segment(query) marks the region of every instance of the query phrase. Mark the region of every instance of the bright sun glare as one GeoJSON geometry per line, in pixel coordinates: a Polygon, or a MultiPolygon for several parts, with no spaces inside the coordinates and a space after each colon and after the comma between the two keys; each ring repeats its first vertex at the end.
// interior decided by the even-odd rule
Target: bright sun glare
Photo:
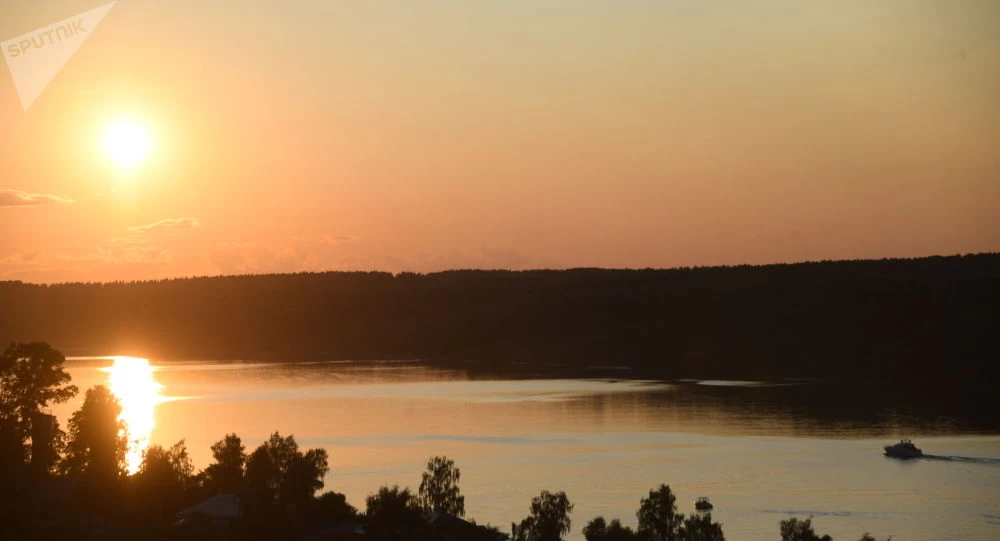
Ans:
{"type": "Polygon", "coordinates": [[[115,122],[105,129],[103,140],[104,149],[113,163],[121,167],[135,167],[142,163],[150,151],[150,137],[146,128],[139,123],[129,120],[115,122]]]}
{"type": "Polygon", "coordinates": [[[148,448],[155,423],[155,406],[164,400],[161,394],[163,386],[156,381],[153,375],[154,370],[147,359],[131,357],[114,357],[112,366],[105,369],[109,374],[108,386],[110,390],[120,401],[122,409],[119,419],[125,422],[128,435],[128,447],[126,455],[128,473],[136,473],[141,463],[144,451],[148,448]]]}

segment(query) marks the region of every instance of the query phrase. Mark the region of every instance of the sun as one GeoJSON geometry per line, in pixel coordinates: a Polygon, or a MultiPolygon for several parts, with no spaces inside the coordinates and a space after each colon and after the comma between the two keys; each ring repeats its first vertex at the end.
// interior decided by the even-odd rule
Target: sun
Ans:
{"type": "Polygon", "coordinates": [[[128,168],[133,168],[143,163],[150,151],[150,138],[148,130],[142,125],[134,121],[128,120],[123,120],[110,124],[104,131],[103,141],[104,149],[111,161],[118,166],[128,168]]]}

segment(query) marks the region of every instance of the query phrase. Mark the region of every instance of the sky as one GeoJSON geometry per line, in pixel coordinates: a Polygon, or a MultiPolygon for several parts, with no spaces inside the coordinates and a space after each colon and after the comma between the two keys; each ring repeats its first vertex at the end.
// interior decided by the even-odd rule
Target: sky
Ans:
{"type": "MultiPolygon", "coordinates": [[[[1000,3],[995,0],[679,1],[513,0],[482,2],[427,0],[416,2],[119,0],[26,112],[7,68],[0,70],[0,279],[36,282],[135,280],[200,275],[338,270],[433,271],[454,268],[667,267],[893,257],[1000,251],[1000,3]],[[114,162],[106,139],[109,128],[136,125],[148,140],[148,154],[130,167],[114,162]]],[[[0,42],[103,5],[104,0],[0,1],[0,42]]]]}

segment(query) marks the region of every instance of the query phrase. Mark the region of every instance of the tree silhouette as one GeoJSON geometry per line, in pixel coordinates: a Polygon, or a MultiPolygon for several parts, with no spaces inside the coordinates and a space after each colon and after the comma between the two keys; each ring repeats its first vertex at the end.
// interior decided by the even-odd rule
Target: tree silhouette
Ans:
{"type": "Polygon", "coordinates": [[[382,540],[402,539],[408,536],[412,537],[426,526],[422,517],[422,511],[416,498],[408,488],[400,489],[397,484],[391,487],[383,486],[374,494],[369,495],[366,499],[366,534],[370,535],[373,539],[382,540]]]}
{"type": "Polygon", "coordinates": [[[683,520],[683,526],[681,534],[681,538],[686,541],[725,541],[721,524],[712,522],[710,513],[701,514],[697,513],[689,516],[683,520]]]}
{"type": "Polygon", "coordinates": [[[677,514],[676,499],[668,485],[662,483],[658,488],[650,491],[648,498],[641,499],[639,509],[637,513],[638,523],[638,533],[653,541],[674,541],[679,540],[684,518],[683,514],[677,514]]]}
{"type": "Polygon", "coordinates": [[[155,444],[149,446],[143,454],[143,459],[138,473],[138,477],[162,477],[183,487],[189,482],[194,472],[194,467],[186,448],[184,439],[167,449],[155,444]]]}
{"type": "Polygon", "coordinates": [[[232,493],[237,492],[242,485],[244,477],[244,469],[247,458],[245,452],[245,447],[237,434],[227,434],[223,439],[213,444],[211,448],[215,462],[206,468],[204,474],[205,479],[204,484],[207,489],[232,493]]]}
{"type": "Polygon", "coordinates": [[[24,447],[31,436],[32,421],[35,415],[51,403],[62,403],[76,395],[78,389],[73,385],[68,385],[71,376],[63,369],[64,359],[62,353],[43,342],[10,344],[0,356],[0,432],[7,431],[9,439],[13,435],[24,447]]]}
{"type": "Polygon", "coordinates": [[[606,541],[608,527],[604,518],[600,516],[596,517],[586,524],[582,531],[586,541],[606,541]]]}
{"type": "Polygon", "coordinates": [[[252,507],[267,506],[279,503],[287,505],[307,503],[313,498],[315,492],[324,487],[323,478],[329,469],[327,452],[323,449],[311,449],[304,453],[300,452],[293,436],[283,438],[276,432],[251,454],[247,460],[244,490],[244,504],[252,507]]]}
{"type": "Polygon", "coordinates": [[[65,457],[60,466],[62,472],[76,475],[77,481],[74,489],[75,503],[80,510],[101,513],[121,509],[122,484],[126,471],[127,434],[125,424],[118,419],[122,408],[115,396],[105,387],[100,385],[87,390],[82,407],[72,415],[68,424],[69,434],[65,457]]]}
{"type": "Polygon", "coordinates": [[[154,444],[144,452],[139,471],[132,479],[135,489],[136,500],[141,506],[151,507],[160,514],[159,519],[170,519],[185,504],[185,493],[192,486],[194,469],[183,439],[167,449],[154,444]]]}
{"type": "Polygon", "coordinates": [[[117,398],[104,386],[98,385],[86,391],[84,402],[80,409],[73,414],[68,424],[69,440],[66,446],[66,456],[60,467],[64,472],[88,474],[105,479],[119,478],[125,474],[125,455],[127,448],[126,426],[119,419],[121,406],[117,398]]]}
{"type": "Polygon", "coordinates": [[[814,532],[811,522],[812,517],[802,520],[793,517],[789,519],[781,521],[780,525],[781,537],[781,541],[833,541],[829,535],[819,536],[814,532]]]}
{"type": "Polygon", "coordinates": [[[319,496],[311,507],[309,513],[312,518],[317,519],[326,519],[343,522],[350,521],[356,519],[358,515],[358,510],[348,503],[344,494],[333,492],[326,492],[319,496]]]}
{"type": "MultiPolygon", "coordinates": [[[[862,537],[858,540],[861,541],[877,541],[877,539],[869,533],[867,532],[862,535],[862,537]]],[[[891,541],[892,537],[890,536],[887,540],[887,541],[891,541]]]]}
{"type": "Polygon", "coordinates": [[[460,470],[455,466],[454,461],[442,456],[436,456],[428,460],[427,471],[422,474],[422,480],[418,490],[420,506],[427,511],[439,511],[461,517],[465,515],[464,497],[460,493],[458,485],[460,478],[460,470]]]}
{"type": "Polygon", "coordinates": [[[518,524],[512,524],[512,537],[514,541],[560,541],[570,530],[571,522],[569,515],[574,507],[564,492],[551,493],[544,489],[538,497],[533,498],[530,509],[531,514],[518,524]]]}
{"type": "Polygon", "coordinates": [[[312,500],[316,492],[324,487],[324,477],[329,470],[328,461],[328,454],[326,450],[321,448],[314,448],[296,456],[290,465],[280,489],[279,496],[282,503],[289,504],[302,504],[312,500]]]}
{"type": "Polygon", "coordinates": [[[639,539],[638,535],[629,527],[622,526],[620,520],[614,519],[608,524],[603,517],[600,516],[593,519],[584,527],[583,531],[586,541],[633,541],[639,539]]]}

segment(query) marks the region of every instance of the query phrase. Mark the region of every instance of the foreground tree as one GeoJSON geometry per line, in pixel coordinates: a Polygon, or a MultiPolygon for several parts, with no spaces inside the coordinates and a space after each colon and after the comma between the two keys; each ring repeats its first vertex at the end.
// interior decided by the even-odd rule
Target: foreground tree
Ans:
{"type": "Polygon", "coordinates": [[[676,498],[667,484],[661,484],[658,488],[650,491],[648,498],[641,499],[640,508],[637,513],[638,523],[638,533],[651,541],[677,541],[680,537],[684,516],[677,513],[676,498]]]}
{"type": "Polygon", "coordinates": [[[142,478],[161,478],[165,481],[184,487],[190,482],[194,472],[194,467],[185,445],[185,440],[181,440],[168,449],[158,445],[151,445],[143,454],[143,459],[137,477],[142,478]]]}
{"type": "Polygon", "coordinates": [[[326,492],[319,496],[309,510],[309,516],[315,519],[325,519],[343,522],[353,521],[358,518],[358,510],[348,503],[344,494],[333,492],[326,492]]]}
{"type": "Polygon", "coordinates": [[[636,533],[631,528],[623,526],[619,519],[614,519],[608,524],[603,517],[596,517],[587,524],[583,530],[586,541],[634,541],[640,539],[636,533]]]}
{"type": "MultiPolygon", "coordinates": [[[[877,539],[869,533],[867,532],[862,535],[862,537],[858,540],[861,541],[877,541],[877,539]]],[[[887,541],[891,541],[892,537],[890,536],[887,540],[887,541]]]]}
{"type": "Polygon", "coordinates": [[[724,537],[721,523],[713,523],[709,512],[705,514],[694,514],[684,519],[680,538],[686,541],[724,541],[724,537]]]}
{"type": "Polygon", "coordinates": [[[100,385],[87,390],[82,407],[72,415],[68,424],[69,440],[66,446],[66,456],[60,467],[65,473],[84,474],[109,479],[121,477],[125,474],[125,456],[127,448],[126,426],[118,419],[122,409],[118,399],[105,387],[100,385]]]}
{"type": "Polygon", "coordinates": [[[80,510],[95,513],[113,512],[122,509],[123,481],[126,471],[127,434],[124,423],[118,419],[122,408],[115,396],[105,386],[97,386],[87,391],[82,407],[72,415],[68,424],[69,434],[65,458],[60,465],[62,472],[75,475],[78,481],[74,488],[76,504],[80,510]]]}
{"type": "Polygon", "coordinates": [[[533,498],[530,510],[531,514],[518,524],[512,524],[512,537],[514,541],[560,541],[570,530],[571,522],[569,515],[574,507],[564,492],[551,493],[547,491],[542,491],[539,497],[533,498]]]}
{"type": "Polygon", "coordinates": [[[392,487],[383,486],[374,494],[369,495],[366,499],[366,534],[377,540],[394,540],[412,538],[418,538],[418,532],[424,529],[425,525],[419,503],[417,499],[408,488],[401,489],[396,485],[392,487]]]}
{"type": "Polygon", "coordinates": [[[323,449],[311,449],[304,453],[300,452],[293,436],[283,438],[276,431],[271,437],[254,451],[247,460],[243,499],[251,507],[267,506],[279,503],[285,505],[295,505],[309,503],[313,498],[317,490],[322,489],[324,485],[323,479],[329,469],[327,452],[323,449]]]}
{"type": "Polygon", "coordinates": [[[139,471],[132,479],[135,488],[136,502],[141,506],[151,507],[153,511],[160,513],[158,519],[171,519],[177,511],[184,507],[186,502],[185,495],[193,483],[194,468],[183,439],[167,449],[157,445],[152,445],[145,451],[139,471]]]}
{"type": "Polygon", "coordinates": [[[814,532],[811,522],[811,517],[801,521],[794,517],[780,522],[781,538],[782,541],[833,541],[829,535],[819,536],[814,532]]]}
{"type": "Polygon", "coordinates": [[[418,492],[418,499],[421,507],[426,511],[438,511],[461,517],[465,515],[464,497],[460,493],[458,485],[460,478],[460,470],[455,465],[454,461],[442,456],[437,456],[428,460],[427,471],[422,474],[422,479],[418,492]]]}
{"type": "Polygon", "coordinates": [[[604,518],[600,516],[596,517],[586,524],[582,531],[586,541],[605,541],[607,538],[607,524],[604,518]]]}
{"type": "Polygon", "coordinates": [[[204,486],[211,491],[220,491],[230,493],[236,493],[242,485],[244,478],[244,470],[247,458],[245,452],[245,447],[237,434],[227,434],[223,439],[213,444],[211,448],[215,462],[207,467],[204,473],[204,486]]]}
{"type": "Polygon", "coordinates": [[[68,384],[70,377],[63,367],[64,355],[46,343],[37,342],[26,344],[12,344],[0,354],[0,432],[5,432],[11,441],[19,441],[26,454],[26,445],[31,436],[32,421],[36,414],[51,403],[63,403],[77,394],[77,387],[68,384]]]}

